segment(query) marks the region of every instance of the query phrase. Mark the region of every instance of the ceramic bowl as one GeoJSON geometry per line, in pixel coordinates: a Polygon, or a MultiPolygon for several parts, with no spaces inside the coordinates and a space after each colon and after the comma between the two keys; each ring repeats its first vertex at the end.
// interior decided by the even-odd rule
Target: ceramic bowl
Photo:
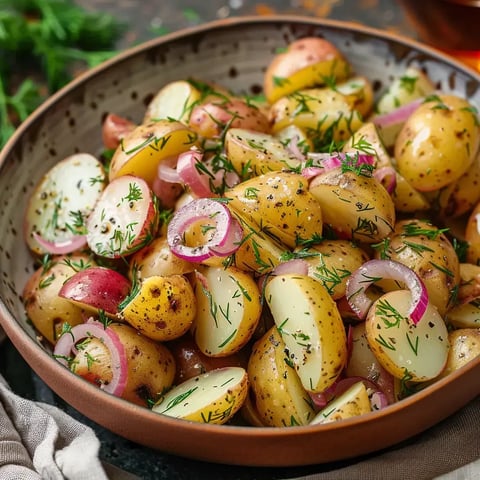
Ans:
{"type": "Polygon", "coordinates": [[[168,35],[134,48],[80,77],[46,102],[19,128],[0,156],[0,312],[1,324],[17,349],[37,374],[61,397],[86,416],[118,434],[141,444],[174,454],[212,462],[256,466],[294,466],[328,462],[355,457],[391,446],[427,429],[455,412],[480,393],[480,358],[416,394],[380,411],[340,422],[324,425],[284,428],[262,428],[208,425],[178,420],[156,414],[105,393],[70,372],[59,364],[41,344],[26,318],[20,297],[26,278],[33,272],[33,262],[22,238],[22,217],[29,194],[40,177],[56,162],[75,152],[98,153],[101,147],[100,125],[103,116],[111,111],[141,120],[148,99],[169,81],[195,76],[224,85],[235,91],[253,93],[260,92],[264,69],[278,49],[297,38],[312,35],[322,36],[331,41],[347,56],[356,71],[373,79],[377,95],[388,85],[394,75],[402,73],[407,65],[417,65],[426,71],[442,90],[454,92],[480,106],[480,77],[465,67],[435,51],[412,41],[356,25],[294,17],[231,19],[168,35]]]}

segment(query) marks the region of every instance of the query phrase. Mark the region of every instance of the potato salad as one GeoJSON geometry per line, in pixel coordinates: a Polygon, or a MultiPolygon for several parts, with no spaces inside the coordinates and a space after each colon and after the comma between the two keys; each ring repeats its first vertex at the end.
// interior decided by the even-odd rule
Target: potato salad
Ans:
{"type": "Polygon", "coordinates": [[[306,37],[292,42],[265,66],[263,93],[255,98],[197,78],[181,78],[162,86],[149,102],[141,120],[108,111],[99,127],[103,151],[71,154],[45,173],[32,192],[24,218],[24,238],[38,266],[22,290],[25,310],[40,339],[64,367],[107,392],[163,415],[196,422],[274,427],[290,427],[334,422],[387,408],[452,373],[480,354],[480,126],[476,105],[451,93],[440,91],[422,70],[411,65],[378,92],[369,78],[357,74],[337,46],[322,38],[306,37]]]}

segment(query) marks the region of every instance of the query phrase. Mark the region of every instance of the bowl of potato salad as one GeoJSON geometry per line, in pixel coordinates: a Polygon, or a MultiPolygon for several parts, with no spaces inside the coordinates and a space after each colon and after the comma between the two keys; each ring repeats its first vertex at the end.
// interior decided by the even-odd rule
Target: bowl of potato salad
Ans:
{"type": "Polygon", "coordinates": [[[0,154],[1,326],[34,371],[61,397],[92,420],[133,441],[166,452],[211,462],[257,466],[289,466],[331,462],[374,452],[414,436],[453,414],[480,393],[480,154],[480,76],[447,56],[416,42],[357,25],[295,17],[235,18],[163,36],[127,51],[78,78],[43,104],[17,131],[0,154]]]}

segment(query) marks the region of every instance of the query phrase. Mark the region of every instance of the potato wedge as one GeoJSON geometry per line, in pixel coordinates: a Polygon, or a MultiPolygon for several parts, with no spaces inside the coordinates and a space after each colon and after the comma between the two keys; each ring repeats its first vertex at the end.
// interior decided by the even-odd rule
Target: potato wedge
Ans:
{"type": "Polygon", "coordinates": [[[251,275],[234,267],[221,268],[213,267],[208,267],[197,270],[194,286],[197,308],[193,330],[195,340],[199,348],[205,355],[214,357],[230,355],[240,350],[251,338],[259,321],[261,313],[260,292],[256,282],[251,275]]]}
{"type": "Polygon", "coordinates": [[[335,303],[324,286],[311,277],[291,274],[274,276],[265,286],[265,298],[270,309],[276,325],[288,351],[288,356],[299,376],[303,387],[310,392],[321,392],[332,385],[343,369],[347,360],[347,349],[345,328],[335,303]]]}
{"type": "Polygon", "coordinates": [[[368,413],[372,411],[370,401],[367,390],[363,382],[359,382],[354,384],[338,397],[333,400],[314,417],[310,424],[324,424],[343,420],[368,413]]]}
{"type": "Polygon", "coordinates": [[[447,361],[445,368],[442,372],[441,377],[445,376],[459,369],[480,355],[480,328],[464,328],[449,332],[449,338],[450,348],[447,361]]]}
{"type": "Polygon", "coordinates": [[[252,394],[252,399],[262,423],[267,426],[276,427],[286,427],[309,424],[315,413],[311,399],[307,391],[303,387],[299,377],[285,351],[286,346],[280,335],[276,326],[269,329],[254,345],[248,364],[248,372],[252,394]]]}
{"type": "Polygon", "coordinates": [[[373,243],[378,242],[389,235],[393,231],[396,215],[393,200],[386,190],[375,178],[358,174],[350,171],[342,172],[342,168],[335,168],[315,177],[310,183],[309,190],[321,206],[324,222],[330,226],[344,237],[364,243],[373,243]]]}
{"type": "Polygon", "coordinates": [[[406,316],[411,304],[411,293],[407,290],[398,290],[387,293],[374,302],[367,315],[366,324],[366,333],[369,345],[382,366],[394,376],[399,379],[411,380],[415,382],[423,382],[435,378],[443,369],[446,363],[449,349],[448,333],[445,322],[434,306],[430,302],[422,319],[416,325],[406,316]]]}
{"type": "Polygon", "coordinates": [[[240,367],[226,367],[219,369],[213,370],[204,374],[194,377],[171,389],[151,410],[156,413],[201,423],[224,424],[229,421],[244,403],[248,390],[248,376],[246,370],[240,367]]]}
{"type": "Polygon", "coordinates": [[[159,341],[166,341],[178,338],[189,330],[195,317],[197,309],[195,296],[192,287],[186,278],[181,275],[172,275],[170,276],[149,276],[139,283],[139,287],[127,301],[120,312],[120,316],[127,322],[148,338],[159,341]]]}

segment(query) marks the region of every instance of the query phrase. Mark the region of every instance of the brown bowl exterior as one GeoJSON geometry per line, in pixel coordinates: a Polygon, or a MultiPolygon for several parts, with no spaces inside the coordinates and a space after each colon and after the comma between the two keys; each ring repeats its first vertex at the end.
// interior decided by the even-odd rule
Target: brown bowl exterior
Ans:
{"type": "Polygon", "coordinates": [[[221,463],[255,466],[294,466],[323,463],[351,458],[392,446],[425,430],[458,410],[480,393],[480,358],[422,391],[381,411],[333,424],[281,429],[207,425],[178,420],[157,414],[107,394],[66,370],[40,344],[26,318],[20,297],[24,283],[33,270],[33,261],[22,238],[23,214],[29,194],[36,183],[49,167],[68,155],[77,152],[99,153],[101,146],[100,126],[103,116],[110,111],[141,121],[148,99],[168,82],[193,76],[224,85],[235,91],[252,94],[259,93],[265,68],[277,50],[297,38],[309,35],[323,36],[334,43],[348,58],[356,70],[374,80],[377,94],[388,85],[394,75],[402,73],[406,65],[417,65],[424,69],[442,90],[454,92],[480,106],[480,76],[436,51],[412,41],[365,27],[338,22],[286,16],[229,19],[161,37],[128,51],[77,79],[42,105],[18,130],[0,154],[0,322],[10,339],[35,372],[61,397],[87,417],[118,434],[141,444],[167,452],[196,459],[221,463]]]}

